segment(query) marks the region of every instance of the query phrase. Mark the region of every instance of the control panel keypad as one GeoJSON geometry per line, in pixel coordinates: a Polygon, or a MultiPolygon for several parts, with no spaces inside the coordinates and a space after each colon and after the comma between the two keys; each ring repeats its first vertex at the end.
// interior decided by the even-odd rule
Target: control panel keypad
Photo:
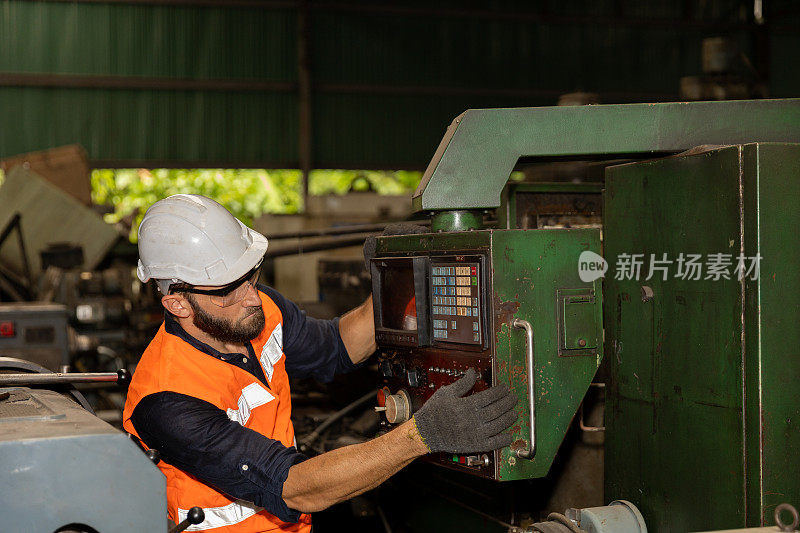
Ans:
{"type": "Polygon", "coordinates": [[[432,287],[431,312],[433,323],[433,338],[438,341],[474,344],[480,344],[482,340],[480,306],[479,263],[434,262],[431,266],[431,283],[432,287]]]}

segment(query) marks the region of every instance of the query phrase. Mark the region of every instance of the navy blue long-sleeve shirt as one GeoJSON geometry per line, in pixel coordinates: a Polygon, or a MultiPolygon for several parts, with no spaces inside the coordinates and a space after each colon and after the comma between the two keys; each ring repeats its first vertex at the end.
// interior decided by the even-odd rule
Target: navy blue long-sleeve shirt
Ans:
{"type": "MultiPolygon", "coordinates": [[[[280,442],[260,434],[229,419],[224,411],[205,401],[178,393],[165,391],[148,395],[138,403],[131,416],[131,422],[144,443],[150,448],[158,450],[162,460],[192,475],[232,497],[252,502],[286,522],[296,522],[301,514],[286,505],[282,497],[283,486],[291,466],[307,459],[293,447],[286,447],[280,442]]],[[[294,304],[270,287],[259,285],[258,290],[264,293],[277,305],[283,316],[283,337],[286,371],[290,378],[312,377],[321,382],[331,381],[336,374],[347,372],[357,367],[350,360],[339,333],[338,320],[320,320],[309,317],[294,304]]],[[[165,314],[165,329],[168,334],[176,335],[197,349],[251,373],[265,385],[269,385],[251,344],[246,345],[250,356],[234,353],[221,353],[187,334],[170,313],[165,314]]]]}

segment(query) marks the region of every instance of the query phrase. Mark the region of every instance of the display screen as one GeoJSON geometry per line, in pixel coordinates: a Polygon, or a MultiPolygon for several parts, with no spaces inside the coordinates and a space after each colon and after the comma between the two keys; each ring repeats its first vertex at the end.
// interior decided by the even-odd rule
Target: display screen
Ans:
{"type": "Polygon", "coordinates": [[[476,262],[431,262],[431,313],[433,325],[433,340],[443,342],[452,342],[474,344],[481,344],[480,287],[480,264],[476,262]]]}
{"type": "Polygon", "coordinates": [[[417,331],[417,317],[414,278],[412,263],[408,262],[398,262],[382,271],[381,295],[382,327],[393,330],[408,331],[417,331]]]}

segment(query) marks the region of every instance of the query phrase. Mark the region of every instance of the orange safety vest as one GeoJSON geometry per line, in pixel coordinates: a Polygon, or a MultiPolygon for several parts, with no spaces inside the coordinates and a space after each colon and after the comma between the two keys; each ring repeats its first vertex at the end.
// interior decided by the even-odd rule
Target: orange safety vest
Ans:
{"type": "MultiPolygon", "coordinates": [[[[177,336],[167,333],[163,323],[141,358],[131,381],[123,414],[123,429],[139,438],[130,418],[140,400],[150,394],[166,391],[188,395],[208,402],[226,412],[229,418],[269,438],[280,441],[286,447],[294,446],[294,429],[290,419],[291,411],[290,390],[283,351],[282,313],[269,297],[259,291],[265,316],[265,327],[252,344],[269,383],[269,388],[248,372],[199,350],[177,336]]],[[[190,508],[196,506],[202,507],[206,515],[203,523],[189,527],[186,531],[202,531],[248,533],[275,531],[307,532],[311,530],[311,516],[303,513],[298,523],[287,523],[250,502],[233,499],[182,470],[161,461],[158,466],[166,477],[168,517],[177,524],[185,519],[190,508]]]]}

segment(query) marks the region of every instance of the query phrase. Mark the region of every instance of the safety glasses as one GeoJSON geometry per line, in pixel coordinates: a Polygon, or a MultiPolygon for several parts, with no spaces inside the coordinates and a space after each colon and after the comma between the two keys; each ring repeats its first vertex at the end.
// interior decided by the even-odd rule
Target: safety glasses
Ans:
{"type": "Polygon", "coordinates": [[[211,302],[220,307],[227,307],[240,302],[247,296],[248,291],[251,287],[255,288],[260,275],[261,261],[254,268],[238,280],[216,289],[200,289],[190,286],[180,286],[174,285],[170,287],[169,293],[178,292],[206,295],[210,297],[211,302]]]}

